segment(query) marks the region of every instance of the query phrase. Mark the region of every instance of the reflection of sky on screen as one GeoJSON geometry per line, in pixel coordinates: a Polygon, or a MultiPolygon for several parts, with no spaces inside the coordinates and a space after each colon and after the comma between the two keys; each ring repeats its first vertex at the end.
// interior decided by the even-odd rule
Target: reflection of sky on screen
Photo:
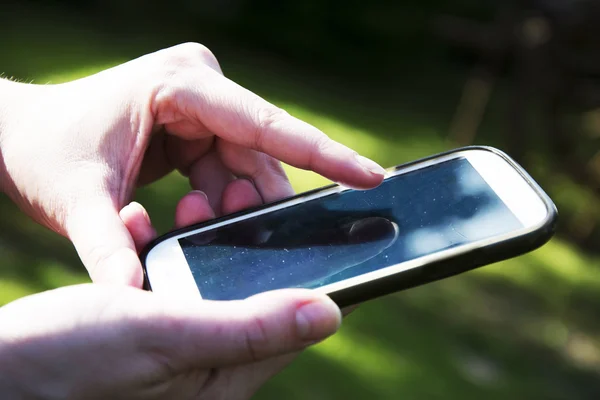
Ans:
{"type": "Polygon", "coordinates": [[[242,298],[263,291],[287,287],[318,287],[412,259],[430,253],[506,232],[522,226],[466,160],[458,159],[388,179],[378,188],[368,191],[351,191],[323,198],[180,240],[194,277],[204,299],[227,299],[242,298]]]}

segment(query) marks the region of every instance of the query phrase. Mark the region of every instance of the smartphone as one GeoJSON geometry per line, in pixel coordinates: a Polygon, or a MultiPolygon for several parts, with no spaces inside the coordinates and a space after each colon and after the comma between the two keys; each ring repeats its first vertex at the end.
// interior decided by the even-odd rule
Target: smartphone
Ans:
{"type": "Polygon", "coordinates": [[[386,178],[379,187],[368,190],[355,190],[338,185],[332,185],[277,202],[174,231],[155,240],[142,254],[146,289],[171,295],[217,300],[241,299],[266,291],[284,288],[308,288],[326,293],[341,307],[363,302],[380,296],[455,275],[485,265],[513,257],[538,248],[550,239],[553,234],[558,213],[551,200],[525,171],[501,151],[487,147],[466,147],[388,169],[386,178]]]}

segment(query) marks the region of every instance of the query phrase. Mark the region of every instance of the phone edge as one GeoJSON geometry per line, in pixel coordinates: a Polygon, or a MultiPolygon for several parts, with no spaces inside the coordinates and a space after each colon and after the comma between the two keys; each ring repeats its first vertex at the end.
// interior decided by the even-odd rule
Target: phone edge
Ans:
{"type": "MultiPolygon", "coordinates": [[[[484,150],[498,155],[511,165],[541,198],[548,212],[547,216],[540,229],[500,242],[488,245],[469,252],[444,259],[413,270],[408,270],[373,281],[367,282],[334,292],[327,293],[341,308],[366,301],[396,292],[419,286],[466,272],[482,266],[488,265],[521,255],[539,248],[549,241],[555,232],[558,215],[556,207],[550,198],[533,178],[514,160],[501,150],[490,146],[472,145],[450,150],[394,166],[389,169],[395,171],[438,158],[467,150],[484,150]],[[441,266],[452,268],[449,272],[430,271],[441,266]],[[482,253],[480,257],[474,256],[482,253]]],[[[163,241],[175,236],[252,212],[275,206],[330,189],[339,185],[331,184],[292,196],[278,201],[265,204],[204,222],[177,229],[162,235],[150,242],[139,255],[143,270],[143,289],[152,290],[147,274],[146,265],[146,258],[154,246],[163,241]]]]}

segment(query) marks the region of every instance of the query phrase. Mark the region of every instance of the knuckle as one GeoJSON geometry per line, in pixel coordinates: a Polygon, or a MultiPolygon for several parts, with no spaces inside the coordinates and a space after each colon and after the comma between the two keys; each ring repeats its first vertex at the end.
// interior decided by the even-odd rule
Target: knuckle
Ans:
{"type": "Polygon", "coordinates": [[[83,259],[84,264],[93,282],[106,282],[111,281],[115,277],[112,275],[107,275],[113,273],[115,266],[124,267],[120,261],[125,257],[131,256],[127,253],[133,252],[133,250],[126,248],[116,248],[113,246],[99,246],[91,248],[83,259]]]}
{"type": "Polygon", "coordinates": [[[164,63],[167,67],[172,68],[180,68],[184,67],[189,66],[192,60],[189,54],[180,50],[181,49],[173,48],[168,51],[164,53],[164,63]]]}
{"type": "Polygon", "coordinates": [[[265,162],[266,160],[265,164],[267,168],[270,172],[280,173],[283,172],[283,169],[280,161],[273,157],[267,156],[265,162]]]}
{"type": "Polygon", "coordinates": [[[273,106],[259,108],[256,118],[257,118],[256,129],[254,137],[254,149],[264,149],[265,139],[272,126],[282,120],[289,117],[289,114],[283,109],[273,106]]]}
{"type": "Polygon", "coordinates": [[[274,174],[286,182],[289,182],[289,180],[281,162],[277,159],[273,157],[267,157],[266,163],[265,164],[268,171],[274,174]]]}
{"type": "Polygon", "coordinates": [[[316,164],[323,154],[326,153],[333,143],[331,139],[324,133],[321,132],[312,138],[312,142],[310,148],[308,164],[309,167],[314,168],[316,164]]]}
{"type": "Polygon", "coordinates": [[[289,114],[283,109],[276,106],[271,105],[269,106],[261,107],[258,112],[258,117],[259,123],[264,126],[268,126],[282,119],[289,117],[289,114]]]}
{"type": "Polygon", "coordinates": [[[190,42],[171,47],[160,52],[160,56],[154,59],[157,64],[156,72],[158,76],[156,80],[157,84],[153,91],[155,93],[166,91],[167,98],[173,97],[178,93],[189,89],[189,79],[203,79],[207,77],[216,70],[218,72],[220,68],[217,60],[213,53],[205,46],[199,43],[190,42]]]}
{"type": "Polygon", "coordinates": [[[203,62],[210,65],[214,64],[218,64],[217,58],[216,57],[212,51],[207,47],[203,45],[196,43],[194,43],[193,53],[197,55],[203,62]]]}
{"type": "Polygon", "coordinates": [[[315,149],[318,151],[322,152],[327,150],[336,142],[333,142],[331,138],[326,134],[322,132],[319,132],[314,138],[315,149]]]}
{"type": "Polygon", "coordinates": [[[264,321],[259,317],[254,317],[248,321],[245,330],[245,349],[249,359],[253,362],[261,360],[266,356],[267,350],[269,343],[269,335],[264,321]]]}
{"type": "Polygon", "coordinates": [[[105,268],[114,254],[111,250],[105,246],[98,246],[92,248],[88,251],[87,255],[84,260],[85,265],[91,275],[93,280],[95,280],[96,276],[100,274],[103,268],[105,268]]]}
{"type": "Polygon", "coordinates": [[[166,53],[166,60],[168,64],[179,67],[192,66],[198,63],[199,60],[203,64],[207,64],[216,63],[216,58],[212,52],[205,46],[199,43],[190,42],[171,47],[166,53]]]}

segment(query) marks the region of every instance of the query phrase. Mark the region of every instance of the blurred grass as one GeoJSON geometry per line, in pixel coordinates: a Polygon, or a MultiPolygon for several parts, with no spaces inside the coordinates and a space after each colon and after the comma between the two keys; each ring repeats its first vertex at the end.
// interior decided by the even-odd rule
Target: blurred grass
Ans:
{"type": "MultiPolygon", "coordinates": [[[[596,399],[600,393],[600,260],[586,255],[562,239],[556,239],[542,249],[522,257],[365,304],[347,319],[341,333],[305,353],[292,365],[259,392],[259,399],[403,398],[520,399],[596,399]]],[[[401,77],[387,87],[378,87],[378,93],[388,93],[383,98],[368,90],[366,83],[344,84],[335,78],[303,71],[261,55],[246,52],[233,46],[220,45],[218,54],[227,76],[328,133],[332,137],[389,166],[444,150],[449,145],[443,140],[464,73],[447,66],[442,75],[440,65],[425,67],[420,75],[401,77]]],[[[11,40],[0,45],[0,68],[6,75],[41,83],[56,83],[82,77],[181,39],[143,33],[125,39],[85,26],[67,14],[5,13],[0,16],[0,32],[11,40]]],[[[16,210],[8,199],[1,197],[0,208],[0,305],[27,294],[88,280],[70,243],[34,224],[16,210]]],[[[170,228],[176,199],[188,190],[188,184],[174,173],[158,183],[138,191],[138,200],[144,204],[161,232],[170,228]]],[[[304,191],[328,182],[309,172],[287,168],[296,191],[304,191]]],[[[488,120],[488,133],[501,130],[488,120]]]]}

